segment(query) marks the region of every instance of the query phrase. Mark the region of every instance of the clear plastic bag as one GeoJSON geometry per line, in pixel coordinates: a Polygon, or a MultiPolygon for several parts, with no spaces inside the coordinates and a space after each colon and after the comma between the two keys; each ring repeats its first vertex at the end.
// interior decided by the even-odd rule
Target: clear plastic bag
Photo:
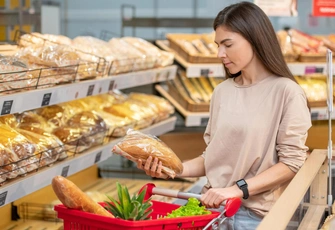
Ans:
{"type": "Polygon", "coordinates": [[[183,166],[180,160],[174,152],[164,143],[162,141],[155,137],[141,133],[142,132],[132,130],[128,130],[126,135],[123,140],[116,144],[113,148],[113,152],[122,156],[136,163],[140,158],[144,164],[146,160],[150,156],[154,158],[157,157],[162,163],[162,171],[167,175],[172,178],[179,174],[183,171],[183,166]]]}
{"type": "Polygon", "coordinates": [[[67,157],[63,143],[56,137],[41,130],[37,131],[38,128],[34,128],[36,129],[31,129],[30,131],[22,129],[17,129],[18,132],[24,136],[30,141],[35,144],[36,148],[36,150],[35,154],[39,160],[39,166],[41,167],[49,165],[53,163],[59,159],[63,159],[67,157]],[[38,132],[43,132],[43,134],[42,134],[38,132]]]}
{"type": "Polygon", "coordinates": [[[129,98],[136,100],[138,100],[144,103],[147,103],[158,115],[154,122],[158,122],[168,118],[169,116],[175,112],[174,107],[165,99],[164,98],[153,95],[146,94],[140,93],[130,93],[129,98]]]}
{"type": "Polygon", "coordinates": [[[14,157],[13,161],[16,163],[20,171],[20,174],[24,174],[31,171],[35,170],[39,167],[38,160],[34,154],[36,150],[36,146],[22,135],[13,129],[6,125],[0,124],[0,142],[2,145],[10,150],[14,153],[13,157],[14,157]]]}
{"type": "Polygon", "coordinates": [[[69,119],[65,125],[54,130],[53,133],[55,135],[64,143],[68,151],[77,153],[85,150],[93,146],[99,145],[103,144],[108,130],[105,121],[98,115],[94,112],[89,111],[85,111],[80,113],[76,114],[69,119]]]}

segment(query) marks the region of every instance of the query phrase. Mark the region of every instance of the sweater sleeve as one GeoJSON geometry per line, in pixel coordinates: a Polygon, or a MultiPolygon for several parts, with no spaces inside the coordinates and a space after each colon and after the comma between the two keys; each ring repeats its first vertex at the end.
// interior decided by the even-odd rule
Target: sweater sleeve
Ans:
{"type": "Polygon", "coordinates": [[[311,126],[311,116],[308,109],[305,96],[300,93],[289,99],[284,108],[282,118],[279,126],[277,138],[276,148],[279,158],[279,162],[281,162],[288,166],[293,172],[297,172],[303,164],[306,158],[306,153],[308,148],[305,144],[307,138],[307,134],[308,130],[311,126]]]}

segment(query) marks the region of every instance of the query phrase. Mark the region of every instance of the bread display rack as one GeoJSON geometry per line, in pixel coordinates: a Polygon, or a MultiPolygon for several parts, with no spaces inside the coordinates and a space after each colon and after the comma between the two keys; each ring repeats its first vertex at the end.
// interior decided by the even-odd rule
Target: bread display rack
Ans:
{"type": "MultiPolygon", "coordinates": [[[[69,101],[93,95],[103,94],[115,89],[124,89],[169,80],[174,78],[176,74],[177,66],[171,64],[170,66],[162,67],[112,75],[96,76],[98,78],[81,81],[73,81],[68,84],[57,85],[46,88],[37,88],[26,91],[16,92],[9,92],[12,94],[4,94],[0,95],[1,115],[12,114],[69,101]]],[[[0,188],[0,208],[5,205],[36,191],[50,184],[53,177],[57,175],[69,176],[87,168],[112,156],[111,148],[121,139],[117,138],[106,144],[102,144],[86,151],[80,154],[76,154],[67,158],[67,159],[56,163],[49,167],[42,168],[30,173],[24,177],[19,177],[5,182],[0,188]]],[[[153,135],[160,135],[173,130],[176,122],[176,117],[171,117],[141,130],[141,132],[153,135]]]]}
{"type": "MultiPolygon", "coordinates": [[[[175,56],[175,60],[186,69],[186,75],[189,77],[210,76],[215,77],[224,77],[224,72],[222,64],[218,63],[214,63],[194,64],[188,62],[175,52],[174,51],[175,56]]],[[[294,75],[304,75],[309,69],[313,68],[318,69],[318,73],[326,74],[326,63],[324,62],[314,63],[316,62],[309,62],[311,63],[306,62],[302,63],[297,62],[293,63],[286,63],[293,74],[294,75]]],[[[169,45],[169,41],[165,40],[157,40],[156,43],[160,48],[164,50],[173,52],[169,45]]]]}
{"type": "MultiPolygon", "coordinates": [[[[222,65],[217,63],[213,64],[208,63],[200,64],[195,64],[186,62],[181,56],[174,52],[175,56],[175,60],[183,67],[184,67],[186,72],[186,76],[190,78],[202,76],[223,77],[224,73],[222,65]]],[[[170,101],[175,107],[185,118],[185,126],[189,127],[204,126],[206,125],[209,117],[209,112],[191,112],[186,110],[179,102],[169,95],[168,91],[165,86],[160,85],[156,85],[156,89],[159,93],[170,101]]],[[[326,63],[287,63],[290,69],[294,75],[303,75],[310,69],[317,69],[319,73],[326,74],[326,63]]],[[[311,114],[312,120],[327,120],[328,116],[327,112],[327,108],[322,106],[311,107],[311,114]]],[[[156,43],[161,49],[168,51],[173,51],[169,46],[169,41],[165,40],[157,40],[156,43]]],[[[335,113],[332,113],[332,119],[335,119],[335,113]]]]}

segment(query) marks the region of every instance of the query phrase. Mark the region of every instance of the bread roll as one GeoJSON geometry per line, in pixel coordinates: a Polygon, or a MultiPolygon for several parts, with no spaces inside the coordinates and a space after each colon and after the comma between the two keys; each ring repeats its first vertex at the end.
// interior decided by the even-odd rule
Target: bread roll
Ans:
{"type": "Polygon", "coordinates": [[[138,131],[128,130],[127,134],[123,140],[113,147],[113,152],[123,156],[132,161],[137,162],[138,158],[145,162],[149,156],[156,157],[162,162],[162,171],[167,175],[172,178],[179,174],[183,171],[183,166],[180,160],[171,149],[167,146],[159,139],[142,133],[138,131]]]}
{"type": "Polygon", "coordinates": [[[95,202],[87,195],[81,190],[73,183],[67,179],[61,176],[55,176],[52,181],[52,187],[59,200],[63,203],[66,207],[74,209],[79,209],[83,211],[103,216],[114,217],[111,213],[106,210],[101,206],[95,202]]]}

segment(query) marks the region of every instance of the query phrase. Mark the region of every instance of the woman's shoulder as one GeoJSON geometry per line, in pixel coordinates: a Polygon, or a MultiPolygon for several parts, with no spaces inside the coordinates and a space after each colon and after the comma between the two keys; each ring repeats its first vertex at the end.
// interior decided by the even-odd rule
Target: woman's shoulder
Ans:
{"type": "Polygon", "coordinates": [[[295,81],[289,78],[285,77],[275,76],[274,79],[275,83],[274,85],[276,89],[282,92],[290,95],[295,94],[304,94],[304,92],[301,86],[295,81]]]}

